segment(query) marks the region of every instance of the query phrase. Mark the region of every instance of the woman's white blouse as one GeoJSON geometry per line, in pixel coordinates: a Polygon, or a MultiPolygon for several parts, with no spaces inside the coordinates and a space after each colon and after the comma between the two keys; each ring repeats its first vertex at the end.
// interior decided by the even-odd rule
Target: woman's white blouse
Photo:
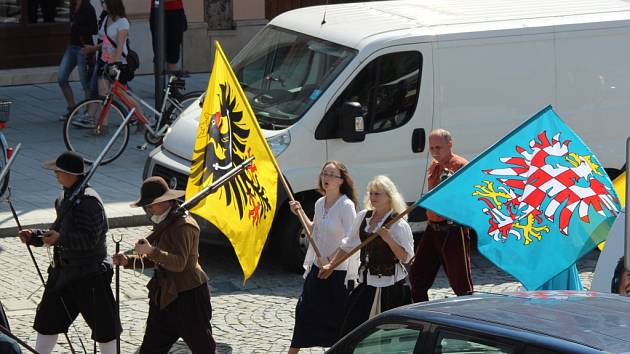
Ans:
{"type": "MultiPolygon", "coordinates": [[[[359,274],[360,258],[360,250],[348,260],[348,269],[347,279],[357,279],[361,282],[367,281],[366,284],[376,287],[387,287],[406,277],[407,273],[404,267],[400,263],[396,263],[394,276],[385,276],[373,275],[367,272],[367,280],[363,279],[363,274],[359,274]]],[[[408,263],[414,255],[413,238],[410,226],[404,219],[400,219],[389,228],[390,233],[395,242],[405,250],[407,257],[403,263],[408,263]]],[[[342,240],[340,248],[345,252],[349,252],[361,243],[359,231],[362,222],[368,210],[362,210],[356,216],[354,224],[348,236],[342,240]]],[[[378,224],[373,230],[377,230],[381,227],[383,223],[391,213],[391,210],[378,224]]],[[[366,226],[365,231],[369,231],[369,223],[372,218],[366,218],[366,226]]]]}
{"type": "MultiPolygon", "coordinates": [[[[349,234],[355,220],[356,212],[354,203],[345,195],[341,195],[327,211],[325,208],[325,197],[321,197],[316,201],[314,209],[313,226],[312,237],[320,252],[322,257],[331,259],[335,252],[340,246],[342,239],[349,234]]],[[[316,260],[316,255],[310,243],[303,265],[306,271],[304,275],[306,277],[312,265],[316,260]]],[[[338,266],[335,270],[347,270],[347,261],[338,266]]]]}

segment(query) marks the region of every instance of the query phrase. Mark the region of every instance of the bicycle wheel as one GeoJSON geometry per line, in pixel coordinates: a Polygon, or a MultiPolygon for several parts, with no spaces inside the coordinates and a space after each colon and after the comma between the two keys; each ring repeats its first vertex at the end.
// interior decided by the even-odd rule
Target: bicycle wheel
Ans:
{"type": "MultiPolygon", "coordinates": [[[[104,104],[105,100],[102,98],[88,99],[83,101],[76,105],[64,123],[63,132],[64,142],[67,149],[74,151],[80,154],[84,157],[86,163],[91,164],[100,154],[111,139],[116,131],[124,121],[126,111],[117,101],[112,101],[110,105],[104,104]],[[101,122],[101,126],[98,130],[95,123],[98,118],[101,122]]],[[[109,163],[117,158],[124,151],[129,139],[129,128],[126,124],[118,137],[117,136],[109,150],[101,162],[102,165],[109,163]]]]}
{"type": "Polygon", "coordinates": [[[202,95],[205,91],[192,91],[182,96],[178,99],[172,97],[173,102],[169,105],[165,111],[165,118],[163,121],[170,125],[178,118],[181,113],[185,110],[202,95]]]}
{"type": "MultiPolygon", "coordinates": [[[[164,112],[164,117],[161,121],[158,129],[160,129],[166,124],[171,125],[179,116],[183,111],[196,101],[197,98],[201,96],[204,92],[202,91],[195,91],[182,95],[180,99],[173,97],[170,98],[171,102],[164,112]]],[[[145,140],[149,143],[156,146],[162,144],[163,136],[156,136],[152,134],[147,130],[145,133],[145,140]]]]}

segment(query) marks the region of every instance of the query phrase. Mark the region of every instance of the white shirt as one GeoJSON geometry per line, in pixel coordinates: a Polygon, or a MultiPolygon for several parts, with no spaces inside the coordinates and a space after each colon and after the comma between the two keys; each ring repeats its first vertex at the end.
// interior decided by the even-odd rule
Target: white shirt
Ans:
{"type": "MultiPolygon", "coordinates": [[[[129,31],[130,25],[127,19],[122,17],[107,24],[107,37],[105,34],[105,24],[111,19],[105,18],[99,30],[99,37],[102,41],[101,54],[101,60],[111,64],[114,60],[116,49],[109,39],[110,38],[115,42],[117,47],[122,44],[117,43],[118,39],[118,32],[121,30],[125,30],[129,31]]],[[[126,63],[125,55],[127,55],[128,50],[126,40],[123,44],[123,54],[120,59],[123,64],[126,63]]]]}
{"type": "MultiPolygon", "coordinates": [[[[390,233],[394,241],[405,250],[407,256],[403,263],[408,263],[414,255],[413,238],[410,226],[404,219],[400,219],[389,228],[390,233]]],[[[359,232],[361,224],[364,218],[366,219],[366,224],[365,231],[369,233],[369,225],[371,218],[366,218],[367,210],[362,210],[357,215],[352,229],[347,237],[343,239],[340,247],[344,252],[349,252],[361,243],[359,232]]],[[[366,284],[375,287],[385,287],[390,286],[406,277],[407,273],[404,267],[398,262],[395,266],[394,276],[371,275],[368,269],[366,284]]],[[[349,259],[347,279],[359,279],[360,282],[364,282],[363,274],[359,274],[360,258],[360,250],[349,259]]],[[[391,210],[377,225],[373,230],[378,230],[391,213],[391,210]]]]}
{"type": "MultiPolygon", "coordinates": [[[[325,209],[325,197],[321,197],[316,201],[314,209],[313,226],[312,237],[319,250],[322,257],[331,259],[335,252],[340,246],[341,242],[350,232],[354,222],[356,214],[355,206],[351,199],[342,194],[328,210],[325,209]]],[[[310,270],[312,264],[316,263],[316,255],[314,250],[310,244],[304,261],[305,277],[310,270]]],[[[339,265],[335,270],[347,270],[347,261],[339,265]]]]}

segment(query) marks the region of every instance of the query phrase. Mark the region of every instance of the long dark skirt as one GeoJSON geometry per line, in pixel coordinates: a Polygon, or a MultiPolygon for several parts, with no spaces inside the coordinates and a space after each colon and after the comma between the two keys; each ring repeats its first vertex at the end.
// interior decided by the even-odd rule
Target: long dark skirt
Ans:
{"type": "Polygon", "coordinates": [[[346,271],[336,271],[327,279],[316,278],[320,268],[313,265],[304,283],[303,290],[296,307],[295,322],[291,347],[296,348],[304,348],[317,346],[330,347],[338,340],[339,326],[344,316],[344,308],[348,293],[345,286],[346,271]]]}
{"type": "MultiPolygon", "coordinates": [[[[351,293],[347,303],[345,316],[342,323],[340,337],[344,336],[369,319],[377,288],[372,286],[361,283],[351,293]]],[[[409,287],[405,283],[404,279],[390,286],[382,288],[381,293],[381,312],[411,303],[411,295],[409,287]]]]}

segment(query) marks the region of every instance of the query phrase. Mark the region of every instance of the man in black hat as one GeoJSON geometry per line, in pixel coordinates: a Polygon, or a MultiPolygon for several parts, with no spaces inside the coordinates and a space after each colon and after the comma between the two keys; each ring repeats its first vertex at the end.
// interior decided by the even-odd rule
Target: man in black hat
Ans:
{"type": "Polygon", "coordinates": [[[114,264],[131,268],[142,257],[145,267],[154,267],[154,275],[148,284],[150,304],[145,333],[139,353],[167,353],[172,345],[180,338],[184,340],[194,354],[216,353],[216,345],[212,335],[210,320],[212,316],[209,290],[207,284],[208,278],[198,262],[199,227],[194,219],[186,214],[182,215],[174,212],[178,208],[176,199],[184,197],[184,191],[171,190],[162,177],[154,176],[146,179],[141,188],[140,199],[130,206],[135,207],[142,207],[146,210],[155,226],[153,231],[148,237],[138,240],[134,248],[136,255],[127,255],[120,253],[113,256],[114,264]]]}
{"type": "Polygon", "coordinates": [[[48,280],[35,317],[34,328],[38,333],[35,349],[42,354],[52,353],[59,333],[66,333],[73,320],[80,313],[92,331],[92,339],[99,343],[101,354],[112,354],[116,353],[116,339],[122,331],[111,286],[111,281],[113,273],[111,265],[105,261],[107,254],[106,243],[107,221],[102,201],[94,189],[87,187],[72,203],[68,200],[75,190],[80,187],[86,173],[82,156],[69,151],[61,154],[57,159],[44,162],[43,167],[54,171],[58,182],[63,186],[63,192],[55,202],[57,218],[49,230],[22,229],[18,235],[23,242],[35,246],[54,246],[54,256],[48,271],[48,280]]]}

